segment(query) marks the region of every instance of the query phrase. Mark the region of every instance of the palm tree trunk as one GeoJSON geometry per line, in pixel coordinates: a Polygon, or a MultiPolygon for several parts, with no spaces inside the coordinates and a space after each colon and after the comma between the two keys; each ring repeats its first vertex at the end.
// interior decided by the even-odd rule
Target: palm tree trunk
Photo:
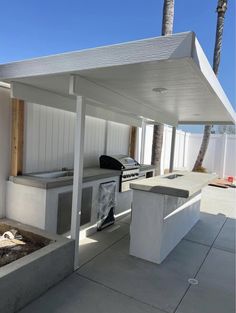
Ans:
{"type": "Polygon", "coordinates": [[[218,3],[217,9],[216,10],[218,14],[217,19],[216,36],[214,52],[213,69],[214,72],[217,76],[220,62],[221,51],[222,47],[222,41],[223,35],[224,21],[225,15],[227,8],[227,0],[219,0],[218,3]]]}
{"type": "Polygon", "coordinates": [[[169,35],[171,35],[173,32],[174,11],[174,4],[175,0],[164,0],[163,11],[162,29],[162,36],[169,35]]]}
{"type": "MultiPolygon", "coordinates": [[[[215,42],[214,55],[213,66],[213,70],[216,75],[218,75],[218,71],[220,62],[220,58],[222,46],[222,42],[223,32],[225,13],[227,9],[227,0],[218,0],[218,4],[216,10],[218,15],[217,18],[216,37],[215,42]]],[[[203,162],[208,146],[210,138],[212,125],[205,125],[204,130],[204,132],[201,146],[194,166],[192,171],[195,171],[202,167],[203,162]]]]}
{"type": "Polygon", "coordinates": [[[163,140],[164,126],[163,124],[156,124],[158,125],[154,125],[153,135],[152,154],[152,159],[151,161],[152,165],[155,165],[155,175],[160,175],[160,164],[162,148],[163,144],[163,140]]]}
{"type": "Polygon", "coordinates": [[[201,145],[197,159],[195,163],[193,171],[198,169],[200,165],[198,164],[202,164],[204,158],[206,153],[210,138],[211,131],[212,127],[212,125],[206,125],[204,131],[204,133],[201,145]]]}
{"type": "MultiPolygon", "coordinates": [[[[164,125],[162,124],[156,124],[158,125],[154,125],[153,133],[152,152],[152,165],[154,165],[156,169],[155,168],[155,173],[156,175],[160,175],[161,156],[162,150],[163,141],[164,125]]],[[[162,30],[162,34],[163,36],[167,35],[171,35],[173,31],[174,11],[174,4],[175,0],[164,0],[163,11],[162,30]]]]}

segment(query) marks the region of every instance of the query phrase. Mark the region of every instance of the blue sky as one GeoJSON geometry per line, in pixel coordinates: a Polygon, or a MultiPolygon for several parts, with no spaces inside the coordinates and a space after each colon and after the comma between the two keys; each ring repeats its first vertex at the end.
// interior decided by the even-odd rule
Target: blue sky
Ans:
{"type": "MultiPolygon", "coordinates": [[[[37,1],[29,0],[12,0],[10,1],[1,1],[0,38],[1,45],[0,54],[0,63],[5,63],[17,60],[76,50],[157,36],[161,33],[162,12],[163,0],[85,0],[41,0],[37,1]]],[[[211,64],[212,63],[215,37],[216,20],[217,16],[215,12],[217,0],[200,1],[194,0],[175,0],[175,11],[174,32],[181,32],[191,30],[195,32],[211,64]]],[[[235,0],[229,0],[228,9],[226,14],[219,79],[234,108],[236,107],[235,84],[235,0]]],[[[187,128],[196,132],[202,128],[187,128]]]]}

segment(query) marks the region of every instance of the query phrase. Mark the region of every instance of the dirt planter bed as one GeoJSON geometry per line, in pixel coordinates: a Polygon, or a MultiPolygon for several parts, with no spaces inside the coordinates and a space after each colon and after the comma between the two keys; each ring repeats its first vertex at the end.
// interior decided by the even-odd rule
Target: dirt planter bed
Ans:
{"type": "Polygon", "coordinates": [[[28,236],[37,242],[41,245],[37,250],[10,263],[0,267],[0,312],[9,313],[16,312],[30,302],[39,296],[52,286],[73,272],[74,256],[74,241],[63,237],[62,236],[52,235],[33,227],[28,226],[6,219],[0,219],[0,230],[5,231],[13,228],[18,229],[24,238],[28,236]]]}

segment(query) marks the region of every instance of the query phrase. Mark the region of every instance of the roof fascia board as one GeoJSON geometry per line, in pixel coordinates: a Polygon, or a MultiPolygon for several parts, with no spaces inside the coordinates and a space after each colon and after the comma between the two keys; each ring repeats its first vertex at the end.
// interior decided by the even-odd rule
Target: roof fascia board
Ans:
{"type": "Polygon", "coordinates": [[[178,125],[234,125],[234,123],[233,122],[223,121],[179,121],[178,125]]]}
{"type": "Polygon", "coordinates": [[[78,51],[33,59],[29,60],[21,61],[0,65],[0,79],[8,81],[19,78],[66,73],[72,73],[92,69],[147,62],[162,60],[183,58],[191,56],[192,42],[192,32],[186,32],[167,36],[163,36],[154,38],[135,41],[119,44],[78,51]]]}
{"type": "MultiPolygon", "coordinates": [[[[225,108],[228,114],[229,119],[233,125],[236,121],[236,115],[234,110],[231,105],[229,100],[224,91],[221,85],[210,64],[206,56],[205,55],[203,50],[195,35],[193,37],[192,54],[192,58],[189,58],[188,60],[196,72],[198,72],[200,76],[205,78],[204,79],[205,83],[210,91],[217,96],[225,108]]],[[[219,121],[219,123],[227,123],[224,121],[219,121]]],[[[216,124],[216,122],[213,123],[216,124]]]]}
{"type": "Polygon", "coordinates": [[[133,113],[137,112],[137,107],[139,107],[139,111],[136,117],[133,118],[140,119],[150,119],[154,121],[171,125],[176,126],[178,122],[177,117],[167,113],[157,111],[151,108],[145,104],[140,103],[120,94],[86,79],[78,75],[71,75],[70,94],[81,96],[83,96],[97,104],[106,105],[108,110],[116,112],[116,109],[119,108],[122,110],[122,114],[126,114],[133,113]]]}

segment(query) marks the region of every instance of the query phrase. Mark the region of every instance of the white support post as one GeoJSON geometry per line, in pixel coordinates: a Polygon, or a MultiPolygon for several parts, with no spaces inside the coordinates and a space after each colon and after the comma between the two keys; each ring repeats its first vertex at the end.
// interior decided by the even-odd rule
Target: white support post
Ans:
{"type": "Polygon", "coordinates": [[[226,133],[224,133],[222,137],[223,141],[222,146],[222,158],[221,171],[220,175],[221,173],[221,178],[225,178],[225,174],[226,162],[227,146],[228,137],[226,133]]]}
{"type": "Polygon", "coordinates": [[[106,120],[105,129],[105,137],[104,150],[104,154],[107,155],[108,153],[108,135],[109,121],[106,120]]]}
{"type": "Polygon", "coordinates": [[[144,120],[142,123],[142,128],[141,143],[140,161],[141,164],[144,164],[145,149],[146,133],[146,123],[144,120]]]}
{"type": "Polygon", "coordinates": [[[176,127],[173,127],[172,130],[171,148],[170,156],[170,160],[169,171],[170,173],[173,172],[174,164],[175,149],[176,133],[176,127]]]}
{"type": "Polygon", "coordinates": [[[187,153],[186,146],[186,138],[187,134],[188,133],[184,132],[184,139],[183,152],[183,156],[182,167],[185,168],[186,166],[185,167],[186,163],[186,151],[187,153]]]}
{"type": "Polygon", "coordinates": [[[71,228],[71,238],[75,240],[74,270],[78,269],[79,265],[79,246],[80,224],[81,207],[82,193],[83,166],[84,146],[85,119],[85,113],[86,107],[84,99],[82,96],[77,96],[76,111],[75,141],[74,166],[73,191],[72,207],[71,228]]]}

